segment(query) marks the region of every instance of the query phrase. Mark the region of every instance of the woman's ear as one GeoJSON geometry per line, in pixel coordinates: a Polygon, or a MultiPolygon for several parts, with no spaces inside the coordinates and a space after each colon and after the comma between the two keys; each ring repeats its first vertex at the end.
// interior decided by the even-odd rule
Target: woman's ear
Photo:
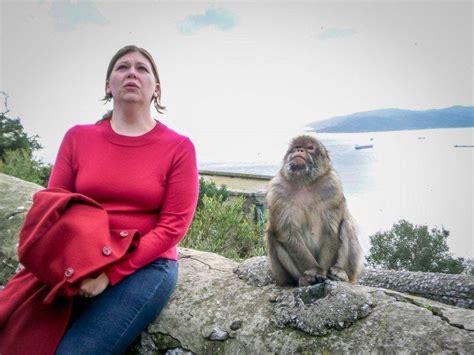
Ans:
{"type": "Polygon", "coordinates": [[[154,97],[158,97],[159,98],[161,94],[161,90],[160,85],[159,83],[156,83],[155,88],[154,97]]]}

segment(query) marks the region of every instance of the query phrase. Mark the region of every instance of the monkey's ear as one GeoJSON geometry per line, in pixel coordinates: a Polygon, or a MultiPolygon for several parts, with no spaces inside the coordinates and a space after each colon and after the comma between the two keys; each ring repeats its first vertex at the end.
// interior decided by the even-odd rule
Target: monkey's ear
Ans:
{"type": "Polygon", "coordinates": [[[328,152],[325,146],[323,145],[321,145],[322,148],[326,157],[329,159],[330,159],[329,153],[328,152]]]}

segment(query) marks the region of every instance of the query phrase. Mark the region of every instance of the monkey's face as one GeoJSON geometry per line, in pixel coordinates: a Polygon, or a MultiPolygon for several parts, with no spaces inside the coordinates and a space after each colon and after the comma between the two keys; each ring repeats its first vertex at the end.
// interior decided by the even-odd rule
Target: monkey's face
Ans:
{"type": "Polygon", "coordinates": [[[293,139],[287,152],[284,159],[284,163],[282,171],[285,176],[290,180],[297,179],[303,179],[311,181],[324,174],[330,167],[330,160],[327,151],[323,145],[313,137],[304,134],[293,139]]]}

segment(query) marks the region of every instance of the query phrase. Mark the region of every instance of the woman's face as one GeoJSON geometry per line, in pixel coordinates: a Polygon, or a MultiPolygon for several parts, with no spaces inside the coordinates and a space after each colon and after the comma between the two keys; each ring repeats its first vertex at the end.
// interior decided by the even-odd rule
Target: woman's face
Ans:
{"type": "Polygon", "coordinates": [[[112,95],[115,103],[120,102],[142,102],[149,105],[154,94],[159,95],[159,84],[157,84],[152,70],[151,65],[145,56],[138,52],[131,52],[119,58],[115,64],[106,85],[106,93],[112,95]]]}

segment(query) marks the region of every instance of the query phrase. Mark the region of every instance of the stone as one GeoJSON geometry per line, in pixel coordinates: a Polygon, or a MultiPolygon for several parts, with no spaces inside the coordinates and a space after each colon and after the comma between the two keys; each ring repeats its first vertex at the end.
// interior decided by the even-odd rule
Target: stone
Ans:
{"type": "Polygon", "coordinates": [[[28,210],[32,203],[32,198],[34,193],[44,187],[7,175],[0,173],[0,189],[1,193],[0,202],[0,284],[5,284],[8,279],[14,274],[18,266],[17,247],[19,233],[28,210]]]}
{"type": "Polygon", "coordinates": [[[299,329],[311,335],[316,335],[320,336],[329,334],[334,329],[341,330],[349,327],[357,321],[368,316],[375,305],[370,294],[344,282],[327,281],[313,286],[297,288],[291,293],[283,294],[277,299],[277,303],[274,308],[273,318],[276,324],[283,326],[289,326],[293,328],[299,329]]]}
{"type": "Polygon", "coordinates": [[[235,331],[236,330],[240,329],[242,326],[242,321],[240,320],[236,320],[238,321],[233,321],[231,325],[230,324],[230,329],[235,331]]]}

